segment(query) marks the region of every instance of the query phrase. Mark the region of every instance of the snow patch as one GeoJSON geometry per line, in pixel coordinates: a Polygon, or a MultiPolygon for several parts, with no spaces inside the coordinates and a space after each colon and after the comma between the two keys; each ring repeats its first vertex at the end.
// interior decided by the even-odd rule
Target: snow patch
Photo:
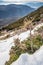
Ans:
{"type": "Polygon", "coordinates": [[[39,50],[32,55],[30,55],[27,53],[21,54],[18,60],[12,63],[11,65],[43,65],[43,45],[39,50]]]}
{"type": "MultiPolygon", "coordinates": [[[[22,42],[24,40],[30,35],[30,31],[29,30],[25,32],[20,34],[21,35],[16,35],[5,40],[0,40],[0,65],[5,65],[5,63],[8,59],[9,61],[9,52],[11,48],[14,44],[13,40],[14,42],[14,38],[15,39],[19,38],[22,42]]],[[[10,65],[43,65],[43,47],[41,47],[37,52],[32,55],[26,54],[28,53],[22,54],[21,54],[17,61],[14,62],[10,65]]],[[[32,34],[35,32],[33,31],[40,27],[43,26],[43,23],[42,23],[38,25],[32,30],[32,34]]]]}

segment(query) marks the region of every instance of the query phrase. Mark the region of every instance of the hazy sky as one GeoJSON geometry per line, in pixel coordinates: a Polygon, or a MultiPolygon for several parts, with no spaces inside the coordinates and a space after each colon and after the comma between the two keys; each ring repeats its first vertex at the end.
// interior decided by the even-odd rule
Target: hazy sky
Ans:
{"type": "Polygon", "coordinates": [[[0,1],[4,1],[7,2],[5,1],[10,2],[24,2],[35,1],[39,1],[43,2],[43,0],[0,0],[0,1]]]}
{"type": "MultiPolygon", "coordinates": [[[[17,4],[22,4],[33,1],[36,1],[43,2],[43,0],[0,0],[0,5],[4,5],[3,4],[5,5],[10,4],[14,4],[12,3],[17,4]]],[[[35,3],[36,3],[37,2],[35,2],[35,3]]]]}

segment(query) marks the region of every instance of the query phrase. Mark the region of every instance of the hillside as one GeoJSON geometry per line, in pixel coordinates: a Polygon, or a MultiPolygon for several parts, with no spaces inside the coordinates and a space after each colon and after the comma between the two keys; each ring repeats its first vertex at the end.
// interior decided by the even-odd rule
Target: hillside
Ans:
{"type": "Polygon", "coordinates": [[[31,12],[34,11],[34,8],[28,7],[30,6],[22,5],[10,4],[8,5],[0,5],[0,26],[6,25],[12,23],[12,22],[17,20],[25,16],[31,12]]]}
{"type": "MultiPolygon", "coordinates": [[[[31,30],[31,35],[30,35],[30,30],[27,31],[26,32],[20,34],[20,36],[18,35],[18,38],[17,39],[14,39],[14,46],[11,47],[10,54],[9,55],[10,55],[10,57],[9,60],[7,61],[6,62],[5,65],[12,65],[13,62],[16,62],[22,54],[26,53],[25,54],[28,53],[30,55],[29,57],[33,55],[34,58],[34,54],[36,54],[36,52],[38,52],[39,49],[40,49],[40,47],[42,47],[43,46],[43,36],[42,35],[43,35],[43,23],[38,24],[33,30],[31,30]],[[34,32],[35,31],[37,30],[37,33],[34,32]],[[39,31],[39,29],[41,30],[39,31]],[[33,32],[33,35],[32,32],[33,32]],[[21,37],[19,38],[19,37],[21,37]],[[41,31],[41,32],[40,32],[41,31]],[[31,55],[30,55],[31,54],[31,55]]],[[[23,57],[24,61],[22,63],[24,63],[24,61],[27,62],[27,61],[24,60],[27,60],[27,59],[24,59],[25,57],[23,57]]],[[[17,63],[17,65],[20,65],[21,64],[21,65],[23,65],[23,64],[20,63],[20,64],[17,63]]],[[[38,56],[40,56],[40,53],[38,53],[38,56]]],[[[42,59],[41,59],[41,62],[42,62],[42,59]]],[[[13,64],[13,65],[16,65],[16,64],[13,64]]],[[[26,57],[27,58],[27,56],[26,57]]],[[[27,65],[27,63],[26,64],[27,65]]],[[[42,51],[42,50],[41,50],[42,51]]],[[[43,55],[43,54],[42,54],[43,55]]],[[[33,60],[33,59],[32,59],[33,60]]],[[[36,60],[35,61],[36,61],[36,60]]],[[[29,61],[28,61],[29,62],[29,61]]],[[[43,64],[43,63],[42,63],[43,64]]],[[[25,65],[25,64],[24,65],[25,65]]],[[[30,65],[30,64],[29,64],[30,65]]],[[[34,64],[33,65],[34,65],[34,64]]],[[[36,65],[37,65],[37,64],[36,65]]]]}
{"type": "Polygon", "coordinates": [[[1,28],[4,29],[11,30],[17,28],[21,28],[19,27],[24,26],[25,20],[26,18],[26,23],[28,23],[28,24],[32,22],[38,22],[42,19],[40,18],[43,18],[43,6],[41,7],[35,11],[24,17],[13,23],[8,25],[8,26],[1,28]]]}
{"type": "Polygon", "coordinates": [[[15,17],[19,16],[18,17],[25,15],[26,15],[27,12],[27,14],[33,10],[34,10],[34,9],[28,6],[24,5],[18,5],[14,4],[10,4],[8,5],[0,5],[0,19],[10,17],[8,16],[13,17],[11,16],[15,17]],[[27,10],[26,11],[26,9],[27,9],[27,10]]]}
{"type": "MultiPolygon", "coordinates": [[[[34,64],[37,65],[37,64],[40,64],[41,65],[40,62],[42,63],[42,65],[43,65],[43,61],[42,60],[43,60],[43,50],[42,50],[43,48],[41,48],[41,50],[39,48],[43,46],[43,36],[42,36],[43,35],[43,28],[40,27],[43,26],[43,22],[40,23],[37,25],[31,30],[31,33],[32,35],[30,35],[30,29],[28,30],[19,34],[14,34],[15,31],[14,30],[13,31],[8,31],[6,32],[6,30],[4,31],[2,30],[2,32],[6,32],[4,35],[2,34],[2,36],[0,36],[0,54],[2,55],[0,56],[0,65],[23,65],[24,64],[25,65],[26,62],[26,65],[30,65],[31,64],[32,65],[33,64],[34,65],[34,64]],[[25,55],[23,57],[21,55],[25,53],[25,55]],[[29,56],[26,55],[27,52],[29,54],[29,56]],[[40,60],[40,61],[36,62],[38,58],[38,60],[40,60]],[[19,64],[19,62],[22,62],[19,64]],[[30,54],[32,54],[31,56],[30,54]],[[29,59],[28,61],[27,59],[29,59]],[[14,62],[14,64],[12,64],[14,62]],[[7,34],[7,37],[6,37],[7,34]],[[19,58],[20,58],[20,61],[19,58]],[[40,29],[40,31],[39,30],[40,29]],[[37,31],[35,32],[35,31],[37,31]],[[38,32],[36,33],[36,32],[38,32]],[[25,56],[27,56],[25,57],[25,56]],[[2,59],[4,59],[2,60],[2,59]],[[21,60],[21,59],[23,59],[21,60]],[[31,62],[30,61],[31,60],[31,62]],[[35,61],[35,63],[34,62],[35,61]],[[28,64],[27,63],[28,62],[28,64]],[[40,28],[41,28],[41,29],[40,28]],[[41,31],[41,32],[40,31],[41,31]],[[9,32],[9,33],[8,33],[9,32]],[[12,33],[13,33],[13,34],[12,33]],[[21,41],[21,42],[20,42],[21,41]],[[10,57],[9,56],[10,56],[10,57]],[[18,60],[17,59],[18,59],[18,60]],[[31,59],[32,59],[32,60],[31,59]],[[36,60],[35,59],[36,59],[36,60]],[[17,61],[16,61],[17,60],[17,61]],[[33,61],[32,61],[33,60],[33,61]],[[32,63],[31,63],[32,62],[32,63]]],[[[39,9],[31,13],[32,13],[18,20],[18,21],[15,22],[15,23],[13,23],[5,27],[3,27],[3,29],[11,30],[16,28],[19,29],[23,27],[25,28],[25,26],[27,26],[27,23],[29,25],[29,23],[31,23],[32,22],[33,23],[33,22],[39,22],[43,18],[43,7],[40,7],[39,9]],[[37,14],[37,17],[36,14],[37,14]],[[38,16],[38,15],[40,15],[38,16]]],[[[18,32],[19,33],[19,32],[18,32]]]]}

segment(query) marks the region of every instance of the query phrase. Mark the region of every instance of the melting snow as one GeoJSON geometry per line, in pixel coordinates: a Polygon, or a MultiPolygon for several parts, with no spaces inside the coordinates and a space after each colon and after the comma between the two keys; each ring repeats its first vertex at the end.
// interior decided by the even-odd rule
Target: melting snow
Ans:
{"type": "Polygon", "coordinates": [[[21,54],[17,61],[14,62],[10,65],[43,65],[43,45],[39,50],[32,55],[27,54],[29,53],[21,54]]]}
{"type": "MultiPolygon", "coordinates": [[[[5,40],[0,40],[0,65],[5,65],[5,63],[9,58],[9,52],[11,48],[14,44],[14,42],[13,44],[14,39],[18,38],[22,41],[28,37],[30,33],[29,29],[28,31],[25,32],[20,34],[19,36],[17,35],[16,35],[5,40]]],[[[41,47],[37,52],[32,55],[26,54],[28,53],[22,54],[21,54],[17,61],[12,63],[11,65],[43,65],[43,47],[41,47]]],[[[43,26],[43,23],[40,24],[33,29],[32,32],[33,33],[35,32],[33,31],[41,26],[43,26]]]]}
{"type": "Polygon", "coordinates": [[[14,39],[18,37],[17,35],[14,36],[5,40],[0,40],[0,65],[5,65],[5,62],[9,59],[10,55],[9,57],[9,52],[11,48],[14,44],[14,42],[13,44],[14,39]]]}

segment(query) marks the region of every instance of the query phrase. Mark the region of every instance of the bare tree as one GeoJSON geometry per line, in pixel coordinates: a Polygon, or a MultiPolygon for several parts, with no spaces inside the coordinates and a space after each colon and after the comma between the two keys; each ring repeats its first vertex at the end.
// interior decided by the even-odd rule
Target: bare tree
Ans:
{"type": "Polygon", "coordinates": [[[30,26],[29,24],[30,28],[29,26],[30,30],[30,41],[31,45],[30,43],[31,47],[31,51],[33,52],[34,51],[33,48],[32,36],[31,32],[32,34],[31,30],[32,32],[32,24],[33,26],[32,22],[35,18],[37,16],[33,17],[30,17],[30,19],[29,21],[26,17],[24,21],[25,21],[25,28],[28,23],[26,22],[29,22],[30,26]]]}

